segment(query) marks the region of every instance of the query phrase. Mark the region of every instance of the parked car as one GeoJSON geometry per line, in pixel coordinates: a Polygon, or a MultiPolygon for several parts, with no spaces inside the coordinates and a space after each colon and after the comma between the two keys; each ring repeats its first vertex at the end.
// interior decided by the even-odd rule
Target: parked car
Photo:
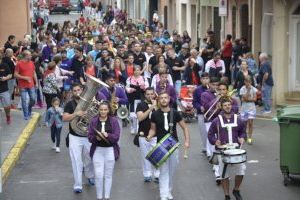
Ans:
{"type": "Polygon", "coordinates": [[[79,5],[79,1],[77,0],[70,0],[70,5],[71,3],[70,7],[70,11],[72,11],[79,12],[80,10],[79,5]]]}
{"type": "Polygon", "coordinates": [[[49,14],[51,14],[55,12],[58,13],[69,14],[71,5],[70,2],[70,0],[49,0],[48,2],[49,14]]]}

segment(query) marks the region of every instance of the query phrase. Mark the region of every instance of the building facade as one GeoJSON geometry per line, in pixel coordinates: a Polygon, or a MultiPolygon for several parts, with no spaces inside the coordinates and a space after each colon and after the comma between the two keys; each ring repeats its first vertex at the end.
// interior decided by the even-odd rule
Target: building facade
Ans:
{"type": "Polygon", "coordinates": [[[192,44],[197,44],[198,40],[197,39],[197,30],[198,26],[199,12],[197,6],[198,3],[197,0],[166,0],[164,1],[163,2],[162,9],[160,10],[163,15],[165,20],[163,21],[166,26],[167,30],[177,30],[181,35],[186,30],[189,34],[192,40],[192,44]]]}
{"type": "Polygon", "coordinates": [[[227,15],[223,17],[218,17],[218,12],[220,0],[198,0],[198,8],[200,16],[198,23],[198,37],[203,38],[208,30],[213,30],[220,45],[227,34],[232,34],[234,38],[246,38],[256,59],[257,59],[260,52],[265,52],[269,54],[271,59],[276,91],[273,89],[273,102],[275,105],[300,102],[300,0],[227,0],[227,15]]]}
{"type": "Polygon", "coordinates": [[[31,27],[30,4],[31,6],[30,0],[1,0],[0,3],[0,44],[2,47],[7,40],[8,36],[12,34],[16,36],[17,41],[23,39],[25,34],[31,34],[31,27]]]}

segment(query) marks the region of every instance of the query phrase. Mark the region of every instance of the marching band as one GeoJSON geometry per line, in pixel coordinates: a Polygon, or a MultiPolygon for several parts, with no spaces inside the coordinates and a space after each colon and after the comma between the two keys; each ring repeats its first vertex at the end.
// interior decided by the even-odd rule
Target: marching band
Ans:
{"type": "Polygon", "coordinates": [[[256,114],[255,106],[257,89],[252,84],[256,83],[248,69],[246,58],[241,55],[232,63],[235,68],[232,72],[233,77],[228,77],[231,73],[227,62],[223,62],[224,52],[216,51],[212,32],[207,32],[207,37],[199,47],[192,45],[188,34],[181,37],[176,30],[171,34],[157,23],[150,27],[145,23],[143,29],[129,21],[124,24],[105,24],[93,29],[99,35],[93,35],[89,30],[90,22],[79,22],[78,30],[86,32],[76,34],[67,28],[56,42],[51,35],[45,39],[45,44],[57,43],[56,52],[44,56],[50,59],[48,64],[44,58],[40,64],[55,69],[56,76],[47,70],[45,76],[43,90],[50,108],[47,120],[49,127],[53,127],[52,140],[55,145],[56,152],[60,153],[59,144],[62,121],[69,123],[69,131],[66,140],[70,155],[74,180],[73,189],[75,194],[83,192],[83,173],[90,186],[95,185],[97,200],[107,200],[111,199],[113,176],[115,164],[120,156],[120,144],[128,129],[135,145],[139,147],[141,178],[145,183],[154,182],[159,186],[160,200],[174,199],[174,175],[179,162],[180,149],[177,125],[182,129],[184,141],[183,146],[184,158],[187,159],[190,146],[190,132],[186,123],[197,118],[198,127],[196,136],[201,139],[200,150],[204,156],[203,162],[208,162],[217,185],[223,185],[225,200],[230,199],[229,180],[231,168],[235,173],[235,183],[232,193],[237,200],[242,200],[240,188],[246,169],[247,152],[242,148],[245,140],[249,145],[253,144],[253,120],[256,114]],[[59,97],[62,93],[63,98],[52,105],[52,96],[59,97]],[[56,77],[64,77],[58,83],[56,77]],[[63,111],[55,107],[64,107],[63,111]],[[125,130],[128,122],[130,127],[125,130]],[[55,116],[60,120],[53,120],[55,116]]]}
{"type": "MultiPolygon", "coordinates": [[[[184,158],[188,157],[187,153],[190,145],[190,138],[188,129],[183,118],[176,108],[176,91],[168,82],[167,74],[163,69],[159,74],[159,80],[156,90],[148,85],[140,75],[141,67],[134,64],[133,75],[129,77],[125,89],[116,85],[115,75],[110,73],[106,75],[106,80],[103,82],[86,74],[86,83],[84,87],[78,83],[72,84],[71,90],[74,98],[65,105],[63,116],[64,121],[70,122],[68,138],[70,154],[74,178],[74,193],[82,193],[82,171],[90,184],[96,186],[97,200],[106,200],[110,199],[112,180],[115,162],[120,156],[120,137],[122,133],[122,119],[131,117],[131,133],[135,134],[135,144],[140,148],[142,171],[145,183],[153,181],[159,184],[160,200],[167,200],[174,199],[172,192],[175,172],[179,161],[178,154],[179,141],[176,127],[177,123],[182,129],[184,136],[184,158]],[[126,107],[129,100],[129,112],[126,107]]],[[[228,92],[228,85],[215,77],[210,77],[205,71],[201,76],[201,84],[193,93],[193,104],[197,112],[200,134],[202,142],[202,151],[208,158],[213,168],[217,184],[222,184],[226,200],[230,199],[229,190],[229,170],[234,168],[236,177],[233,194],[237,200],[242,199],[239,189],[246,169],[246,151],[241,149],[246,137],[246,127],[244,121],[238,116],[239,110],[237,101],[232,97],[235,91],[228,92]]]]}

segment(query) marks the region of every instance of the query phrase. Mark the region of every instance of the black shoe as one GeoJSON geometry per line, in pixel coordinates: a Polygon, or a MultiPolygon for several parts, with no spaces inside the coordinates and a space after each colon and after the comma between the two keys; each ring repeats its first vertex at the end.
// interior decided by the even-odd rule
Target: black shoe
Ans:
{"type": "Polygon", "coordinates": [[[225,195],[225,200],[230,200],[231,199],[229,195],[225,195]]]}
{"type": "Polygon", "coordinates": [[[157,183],[159,183],[159,178],[154,178],[154,182],[157,183]]]}
{"type": "Polygon", "coordinates": [[[242,200],[242,197],[239,190],[233,190],[233,195],[235,196],[236,200],[242,200]]]}
{"type": "Polygon", "coordinates": [[[216,177],[216,184],[219,186],[221,183],[221,181],[220,177],[216,177]]]}

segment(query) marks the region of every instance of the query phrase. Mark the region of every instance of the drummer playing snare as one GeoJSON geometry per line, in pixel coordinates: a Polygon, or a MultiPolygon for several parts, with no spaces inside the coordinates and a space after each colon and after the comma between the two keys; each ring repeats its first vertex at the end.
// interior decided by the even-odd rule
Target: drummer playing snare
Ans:
{"type": "MultiPolygon", "coordinates": [[[[208,139],[211,144],[216,146],[216,148],[220,147],[221,145],[234,146],[233,144],[236,143],[240,145],[244,143],[246,135],[246,128],[244,122],[235,114],[231,111],[232,105],[230,98],[223,97],[225,98],[221,98],[221,105],[222,111],[218,117],[213,120],[208,132],[208,139]]],[[[220,170],[222,174],[222,184],[225,195],[225,200],[230,199],[229,190],[229,182],[228,169],[233,168],[235,173],[235,185],[233,190],[233,194],[237,200],[242,200],[241,194],[239,189],[245,174],[246,167],[247,166],[243,163],[231,165],[228,165],[227,171],[222,161],[221,156],[218,157],[220,170]]]]}
{"type": "MultiPolygon", "coordinates": [[[[151,118],[151,128],[147,137],[147,141],[150,141],[152,137],[157,136],[157,141],[159,141],[166,135],[170,132],[170,116],[171,110],[169,105],[170,103],[170,96],[165,92],[159,94],[158,99],[160,108],[152,113],[151,118]]],[[[173,179],[175,170],[177,165],[179,161],[178,156],[178,149],[173,152],[173,153],[169,158],[160,168],[159,184],[160,192],[160,196],[161,200],[173,199],[172,193],[173,179]]],[[[179,112],[174,110],[173,113],[173,123],[173,135],[178,142],[178,138],[176,128],[176,124],[178,123],[182,129],[184,134],[185,139],[184,148],[187,150],[190,144],[188,128],[187,127],[179,112]]]]}

